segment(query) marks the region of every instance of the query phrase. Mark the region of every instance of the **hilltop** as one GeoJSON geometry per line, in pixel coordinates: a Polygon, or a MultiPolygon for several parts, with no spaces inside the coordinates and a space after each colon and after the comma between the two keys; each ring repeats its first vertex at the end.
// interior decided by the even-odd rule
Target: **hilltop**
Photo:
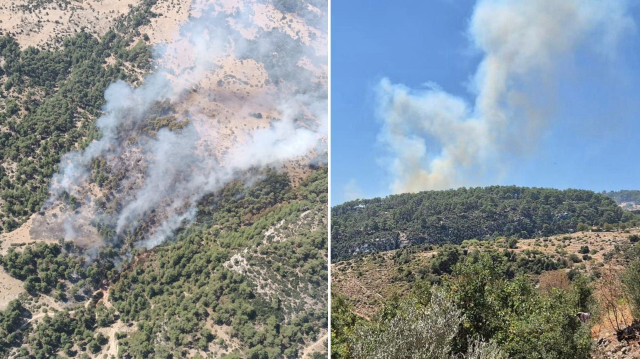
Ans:
{"type": "Polygon", "coordinates": [[[601,228],[615,226],[621,223],[637,223],[637,215],[625,211],[607,196],[584,190],[561,190],[507,186],[493,186],[493,187],[421,192],[420,193],[395,195],[384,198],[350,201],[332,208],[332,261],[344,260],[360,254],[396,249],[414,244],[459,244],[466,240],[475,239],[482,240],[504,236],[515,236],[521,238],[530,238],[584,230],[596,226],[601,228]]]}

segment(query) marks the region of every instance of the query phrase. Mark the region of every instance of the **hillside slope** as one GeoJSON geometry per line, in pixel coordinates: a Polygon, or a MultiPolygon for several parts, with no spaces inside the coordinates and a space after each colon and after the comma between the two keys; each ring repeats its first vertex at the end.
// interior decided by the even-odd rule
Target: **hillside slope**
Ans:
{"type": "Polygon", "coordinates": [[[620,206],[628,210],[640,212],[640,190],[621,190],[619,191],[613,191],[603,192],[603,194],[611,198],[617,202],[620,206]]]}
{"type": "Polygon", "coordinates": [[[23,358],[76,357],[240,358],[327,357],[327,155],[325,127],[327,106],[327,1],[216,1],[209,0],[17,1],[0,5],[0,233],[0,357],[23,358]]]}
{"type": "Polygon", "coordinates": [[[640,317],[639,273],[640,233],[638,215],[622,209],[611,197],[588,191],[493,186],[495,187],[425,192],[349,202],[332,208],[332,359],[386,357],[391,353],[402,353],[407,357],[431,358],[434,351],[440,353],[435,357],[514,358],[633,358],[640,354],[640,328],[635,320],[640,317]]]}
{"type": "Polygon", "coordinates": [[[13,316],[0,330],[9,335],[0,341],[1,356],[74,357],[78,355],[118,357],[224,357],[233,358],[256,357],[304,357],[326,356],[327,292],[327,167],[314,170],[299,186],[291,187],[288,176],[270,172],[250,188],[236,182],[202,202],[197,222],[183,229],[171,243],[137,254],[114,267],[110,252],[103,251],[96,262],[90,263],[79,249],[69,245],[38,243],[12,247],[1,259],[3,269],[23,285],[18,299],[7,303],[7,309],[0,316],[13,316]]]}
{"type": "Polygon", "coordinates": [[[414,194],[404,194],[366,200],[351,201],[332,208],[332,261],[347,259],[359,254],[397,249],[411,244],[440,244],[447,243],[458,244],[467,239],[483,239],[499,236],[516,236],[522,238],[573,232],[596,226],[604,227],[638,220],[637,216],[618,207],[613,200],[601,194],[583,190],[561,190],[507,186],[492,186],[494,187],[421,192],[414,194]]]}
{"type": "Polygon", "coordinates": [[[367,254],[332,264],[332,358],[359,358],[374,357],[390,348],[394,350],[413,350],[413,341],[421,341],[427,348],[443,342],[432,337],[433,333],[449,333],[454,353],[464,353],[468,348],[468,338],[483,338],[489,342],[475,344],[497,354],[489,357],[544,358],[636,358],[640,353],[640,330],[634,323],[639,307],[637,278],[640,228],[609,231],[586,231],[531,239],[499,238],[485,241],[470,240],[458,245],[417,245],[387,252],[367,254]],[[442,291],[452,309],[447,313],[438,312],[438,304],[429,300],[442,291]],[[582,324],[575,316],[580,312],[589,313],[591,319],[582,324]],[[422,330],[428,324],[432,330],[422,330]]]}

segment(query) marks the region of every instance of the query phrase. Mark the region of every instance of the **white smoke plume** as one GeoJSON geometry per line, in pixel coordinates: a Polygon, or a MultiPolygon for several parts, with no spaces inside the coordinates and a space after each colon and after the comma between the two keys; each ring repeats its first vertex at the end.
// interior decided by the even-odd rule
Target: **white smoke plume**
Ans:
{"type": "Polygon", "coordinates": [[[397,193],[483,184],[488,179],[500,178],[506,171],[507,158],[532,150],[545,127],[545,120],[553,110],[553,100],[549,98],[557,65],[583,48],[588,48],[606,57],[612,54],[621,35],[634,28],[635,24],[628,13],[628,3],[623,0],[478,0],[468,27],[468,33],[473,45],[482,52],[483,58],[471,80],[471,88],[476,103],[470,104],[463,98],[448,93],[434,86],[427,90],[414,90],[383,78],[378,87],[379,103],[378,114],[384,123],[379,138],[390,152],[389,171],[393,177],[391,192],[397,193]]]}
{"type": "Polygon", "coordinates": [[[95,248],[104,243],[120,242],[143,225],[145,233],[137,246],[150,248],[163,242],[185,223],[195,218],[197,201],[233,180],[243,178],[248,170],[281,166],[293,159],[326,153],[328,109],[326,82],[321,78],[328,64],[326,52],[327,26],[326,4],[320,1],[320,8],[305,4],[301,11],[286,14],[291,23],[300,25],[296,33],[261,20],[265,12],[277,19],[286,17],[270,1],[242,0],[225,4],[201,2],[192,4],[192,16],[172,43],[154,49],[155,69],[137,89],[122,81],[112,84],[105,92],[104,115],[96,121],[103,136],[83,150],[65,155],[51,185],[51,197],[44,209],[54,207],[67,193],[79,199],[80,208],[63,213],[65,240],[81,241],[85,246],[95,248]],[[233,95],[225,83],[211,84],[214,74],[230,59],[242,65],[251,60],[269,75],[262,90],[251,94],[233,95]],[[117,186],[105,196],[115,204],[112,210],[105,209],[91,192],[95,188],[92,165],[101,158],[113,176],[118,175],[117,186]],[[260,108],[274,117],[264,119],[263,126],[222,136],[221,118],[240,128],[250,119],[246,112],[253,108],[260,108]],[[164,116],[172,116],[180,126],[173,129],[164,127],[152,132],[147,131],[150,122],[164,116]],[[228,112],[220,110],[218,118],[209,118],[204,108],[226,102],[232,103],[228,112]],[[97,234],[100,227],[111,228],[109,239],[97,234]],[[192,94],[203,93],[194,104],[192,94]]]}

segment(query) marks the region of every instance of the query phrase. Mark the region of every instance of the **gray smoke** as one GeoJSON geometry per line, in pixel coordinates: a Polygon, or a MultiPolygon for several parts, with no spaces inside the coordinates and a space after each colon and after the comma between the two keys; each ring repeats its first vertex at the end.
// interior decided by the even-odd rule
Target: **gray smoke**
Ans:
{"type": "Polygon", "coordinates": [[[52,179],[51,198],[44,208],[54,206],[66,192],[80,199],[80,210],[66,211],[64,225],[68,240],[76,240],[81,233],[98,233],[86,230],[87,226],[112,228],[110,238],[95,238],[89,241],[91,246],[124,238],[144,225],[143,241],[136,245],[149,248],[158,245],[196,215],[196,203],[204,196],[220,189],[232,180],[244,179],[248,170],[281,166],[293,159],[326,153],[328,110],[326,80],[327,56],[322,44],[327,39],[327,21],[326,6],[320,9],[308,6],[295,13],[286,13],[287,17],[300,26],[297,32],[285,33],[288,29],[261,21],[254,9],[258,7],[278,19],[285,15],[268,1],[263,2],[246,0],[227,7],[201,2],[192,4],[192,9],[197,9],[172,43],[154,49],[155,69],[137,89],[122,81],[111,84],[105,93],[104,115],[96,121],[103,136],[81,151],[73,152],[63,156],[59,173],[52,179]],[[262,64],[269,77],[263,91],[242,97],[230,95],[225,84],[210,84],[213,75],[229,58],[241,61],[254,61],[262,64]],[[117,177],[118,186],[106,195],[114,205],[112,210],[103,209],[91,191],[95,188],[92,165],[99,159],[104,160],[111,175],[117,177]],[[248,120],[247,109],[266,107],[267,112],[278,115],[265,120],[264,126],[235,132],[233,136],[222,134],[221,117],[237,127],[248,120]],[[218,118],[209,118],[204,108],[214,103],[230,102],[231,113],[220,111],[218,118]],[[171,117],[178,126],[172,129],[165,127],[149,132],[149,122],[171,117]],[[200,101],[193,104],[193,93],[200,93],[200,101]],[[303,62],[310,64],[305,68],[298,65],[303,62]]]}
{"type": "Polygon", "coordinates": [[[472,79],[471,88],[476,101],[472,103],[434,87],[427,90],[414,90],[383,78],[378,87],[379,101],[378,113],[384,124],[379,137],[390,153],[388,169],[394,180],[391,186],[392,193],[411,192],[429,189],[441,189],[480,184],[487,179],[499,178],[508,170],[505,165],[509,156],[522,154],[533,149],[545,127],[545,120],[553,110],[553,100],[548,98],[553,82],[556,65],[585,45],[606,56],[611,55],[621,34],[635,26],[628,12],[628,3],[623,0],[480,0],[476,4],[469,26],[468,34],[474,46],[483,53],[483,58],[472,79]]]}

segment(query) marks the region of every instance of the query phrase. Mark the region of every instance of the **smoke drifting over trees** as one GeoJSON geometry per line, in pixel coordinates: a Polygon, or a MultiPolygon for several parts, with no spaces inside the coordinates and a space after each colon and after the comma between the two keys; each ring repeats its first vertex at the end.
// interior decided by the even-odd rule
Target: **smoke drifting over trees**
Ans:
{"type": "MultiPolygon", "coordinates": [[[[75,207],[62,213],[65,240],[81,240],[90,247],[99,247],[103,242],[117,244],[136,238],[135,246],[153,247],[161,243],[178,228],[195,217],[197,201],[235,179],[248,180],[256,169],[281,166],[289,160],[304,158],[307,162],[322,161],[326,150],[327,123],[326,54],[322,43],[327,37],[327,9],[310,6],[288,15],[299,26],[296,32],[260,22],[256,8],[263,7],[271,13],[283,16],[276,4],[246,0],[230,6],[200,2],[192,4],[192,16],[172,43],[154,49],[154,70],[136,89],[124,82],[115,82],[105,92],[104,114],[96,123],[103,136],[83,150],[69,153],[63,157],[59,171],[52,180],[51,197],[45,206],[45,211],[72,197],[75,207]],[[266,118],[264,126],[238,131],[231,140],[219,135],[220,119],[210,118],[202,108],[210,101],[224,103],[226,95],[229,101],[240,101],[243,109],[268,105],[271,118],[266,118]],[[268,75],[259,91],[236,98],[224,94],[225,84],[211,85],[212,79],[229,59],[242,62],[252,61],[268,75]],[[193,100],[194,92],[200,96],[193,100]]],[[[245,122],[247,115],[232,112],[230,122],[245,122]]]]}
{"type": "Polygon", "coordinates": [[[393,179],[391,190],[395,193],[483,184],[482,180],[498,178],[508,170],[506,158],[526,153],[535,147],[547,124],[545,120],[553,110],[553,103],[544,97],[554,85],[554,71],[559,63],[585,46],[604,56],[612,56],[619,37],[634,27],[626,1],[602,1],[580,0],[559,1],[549,0],[521,1],[479,0],[476,5],[469,25],[468,34],[473,45],[482,52],[483,58],[470,82],[474,103],[436,88],[425,90],[414,90],[383,78],[378,87],[379,103],[378,113],[383,122],[383,129],[378,138],[390,151],[389,171],[393,179]]]}

